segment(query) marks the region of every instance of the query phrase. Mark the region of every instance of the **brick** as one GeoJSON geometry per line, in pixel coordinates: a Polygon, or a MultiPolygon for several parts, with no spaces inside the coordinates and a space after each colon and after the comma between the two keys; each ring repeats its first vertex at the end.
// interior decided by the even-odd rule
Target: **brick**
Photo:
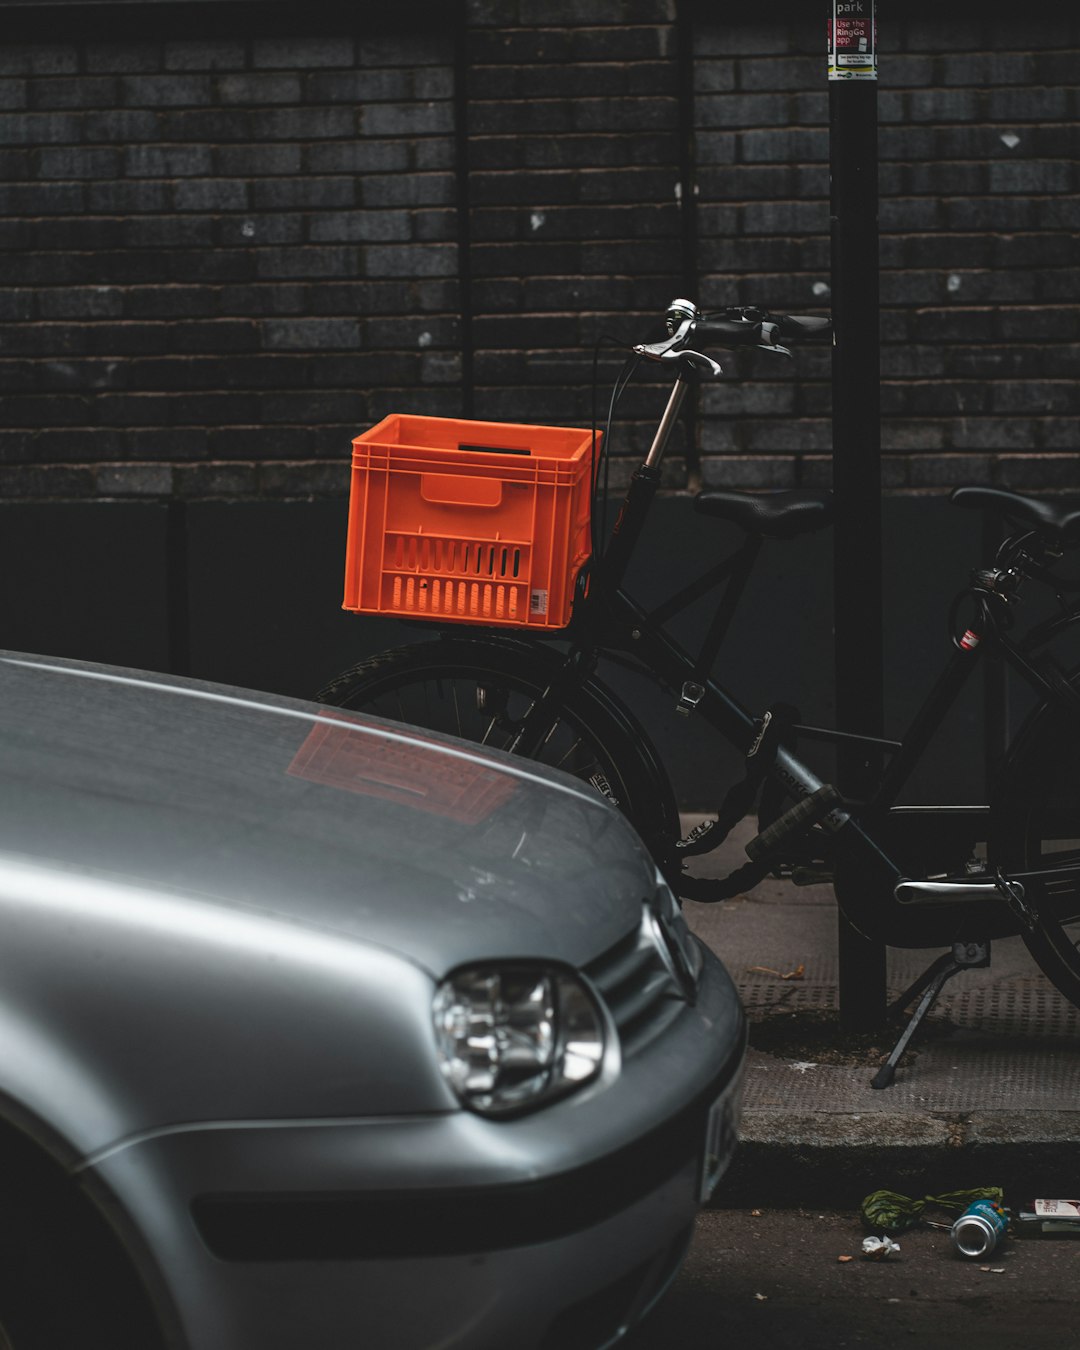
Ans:
{"type": "Polygon", "coordinates": [[[234,215],[221,218],[216,222],[216,241],[226,247],[246,247],[269,245],[299,245],[305,241],[306,219],[302,214],[286,215],[270,215],[260,213],[249,215],[234,215]]]}
{"type": "Polygon", "coordinates": [[[124,432],[125,458],[145,461],[174,459],[178,458],[193,459],[206,458],[208,435],[204,428],[153,426],[148,427],[134,427],[124,432]]]}
{"type": "Polygon", "coordinates": [[[256,272],[259,277],[272,279],[305,278],[343,278],[357,275],[357,259],[355,250],[348,248],[318,248],[271,249],[259,250],[256,262],[256,272]]]}
{"type": "Polygon", "coordinates": [[[327,212],[313,218],[309,226],[309,239],[314,243],[385,241],[404,241],[410,239],[412,232],[410,215],[403,211],[352,211],[348,212],[327,212]]]}
{"type": "MultiPolygon", "coordinates": [[[[307,450],[308,437],[306,427],[264,426],[234,426],[222,429],[211,428],[208,432],[208,454],[215,460],[235,460],[297,457],[307,450]]],[[[354,432],[341,437],[341,444],[348,445],[354,432]]]]}
{"type": "Polygon", "coordinates": [[[0,291],[0,322],[30,320],[37,317],[40,306],[39,297],[31,289],[8,289],[0,291]]]}
{"type": "Polygon", "coordinates": [[[164,74],[160,75],[127,77],[120,80],[123,104],[128,107],[177,107],[206,106],[212,102],[212,89],[209,76],[197,74],[164,74]]]}
{"type": "Polygon", "coordinates": [[[407,141],[358,140],[338,143],[314,144],[306,149],[306,166],[312,174],[330,174],[343,173],[366,174],[405,169],[410,166],[410,147],[407,141]]]}
{"type": "Polygon", "coordinates": [[[268,139],[297,140],[348,137],[355,134],[355,112],[350,108],[309,108],[269,109],[259,115],[259,135],[268,139]]]}
{"type": "Polygon", "coordinates": [[[121,248],[123,225],[121,221],[114,219],[89,218],[74,214],[63,217],[47,217],[33,222],[33,247],[44,250],[63,250],[72,249],[83,250],[88,254],[101,250],[121,248]]]}
{"type": "Polygon", "coordinates": [[[749,131],[737,135],[739,161],[743,163],[805,163],[809,161],[829,162],[829,139],[826,130],[815,130],[786,129],[749,131]]]}
{"type": "Polygon", "coordinates": [[[118,80],[113,77],[83,77],[76,78],[40,79],[34,81],[30,87],[32,105],[38,109],[91,109],[115,107],[119,103],[118,80]]]}
{"type": "Polygon", "coordinates": [[[946,85],[970,85],[981,87],[990,85],[1031,84],[1035,78],[1035,58],[1028,52],[967,52],[945,55],[940,61],[938,69],[941,82],[946,85]]]}
{"type": "Polygon", "coordinates": [[[431,245],[418,246],[402,245],[371,245],[364,250],[364,274],[373,277],[435,277],[455,275],[457,270],[457,249],[449,246],[431,245]]]}
{"type": "Polygon", "coordinates": [[[1034,52],[1034,59],[1035,68],[1034,83],[1049,86],[1063,85],[1067,87],[1075,83],[1077,66],[1077,51],[1046,50],[1034,52]]]}
{"type": "Polygon", "coordinates": [[[1017,89],[992,89],[986,96],[985,114],[989,120],[997,122],[1004,121],[1059,120],[1070,113],[1069,89],[1061,87],[1041,88],[1026,87],[1017,89]]]}
{"type": "Polygon", "coordinates": [[[1047,267],[1066,266],[1075,260],[1077,255],[1075,237],[1066,234],[1035,233],[998,237],[993,240],[993,265],[1004,267],[1047,267]]]}
{"type": "Polygon", "coordinates": [[[84,207],[85,195],[83,185],[75,183],[29,183],[25,184],[0,185],[0,213],[29,216],[80,213],[84,207]]]}
{"type": "Polygon", "coordinates": [[[744,232],[754,234],[779,234],[828,233],[828,207],[824,202],[754,202],[742,208],[742,227],[744,232]]]}
{"type": "Polygon", "coordinates": [[[136,145],[125,151],[125,171],[128,176],[162,178],[193,177],[208,176],[212,170],[212,149],[206,145],[136,145]]]}
{"type": "Polygon", "coordinates": [[[159,496],[171,495],[173,484],[173,470],[170,465],[158,464],[103,464],[98,466],[95,473],[95,483],[97,494],[102,497],[159,496]]]}
{"type": "Polygon", "coordinates": [[[949,424],[949,444],[960,450],[1028,450],[1035,444],[1035,422],[1025,417],[961,417],[949,424]]]}
{"type": "Polygon", "coordinates": [[[268,349],[283,350],[300,350],[338,348],[354,349],[360,345],[360,325],[356,319],[324,319],[264,320],[261,325],[263,343],[268,349]]]}
{"type": "Polygon", "coordinates": [[[738,63],[739,88],[747,92],[771,90],[782,91],[803,91],[814,86],[821,79],[822,65],[820,57],[798,56],[787,56],[777,59],[744,59],[738,63]]]}
{"type": "Polygon", "coordinates": [[[242,211],[248,207],[248,188],[244,182],[231,179],[209,179],[195,178],[178,182],[173,189],[174,204],[178,211],[242,211]]]}
{"type": "Polygon", "coordinates": [[[786,54],[789,49],[790,36],[785,25],[774,23],[763,23],[755,24],[740,22],[717,24],[704,22],[700,25],[695,48],[697,56],[730,56],[767,54],[786,54]]]}
{"type": "Polygon", "coordinates": [[[1057,342],[1068,341],[1080,336],[1080,318],[1073,307],[1061,308],[1041,306],[1035,308],[1002,309],[997,316],[997,331],[1000,338],[1026,341],[1057,342]]]}
{"type": "MultiPolygon", "coordinates": [[[[950,380],[946,381],[911,381],[903,385],[905,409],[915,416],[956,415],[968,416],[989,411],[990,391],[985,381],[973,382],[950,380]]],[[[883,396],[886,388],[900,388],[900,386],[883,386],[883,396]]]]}
{"type": "Polygon", "coordinates": [[[924,451],[945,448],[945,430],[943,422],[927,420],[913,421],[889,417],[882,422],[882,449],[897,451],[924,451]]]}
{"type": "Polygon", "coordinates": [[[1075,480],[1075,456],[1078,446],[1077,426],[1075,418],[1064,419],[1044,418],[1039,421],[1039,428],[1041,445],[1048,449],[1065,449],[1070,451],[1074,457],[1073,464],[1073,472],[1075,480]]]}
{"type": "Polygon", "coordinates": [[[243,41],[210,41],[198,39],[167,40],[164,45],[164,69],[172,71],[216,71],[242,69],[246,61],[246,47],[243,41]]]}
{"type": "Polygon", "coordinates": [[[1034,414],[1065,413],[1074,415],[1080,411],[1080,395],[1074,381],[1053,382],[1049,381],[996,381],[992,388],[994,411],[1004,413],[1030,413],[1034,414]]]}
{"type": "Polygon", "coordinates": [[[920,17],[909,24],[907,34],[907,48],[911,51],[944,51],[949,52],[979,50],[984,46],[982,22],[970,21],[948,21],[936,15],[932,20],[920,17]]]}
{"type": "Polygon", "coordinates": [[[210,247],[214,241],[213,220],[207,217],[198,218],[170,216],[162,217],[143,216],[131,219],[123,223],[123,243],[125,247],[135,248],[210,247]]]}
{"type": "Polygon", "coordinates": [[[92,495],[94,490],[94,476],[91,468],[76,468],[68,466],[21,465],[0,467],[0,498],[60,500],[85,498],[92,495]]]}
{"type": "Polygon", "coordinates": [[[292,176],[301,173],[302,151],[300,145],[277,144],[271,145],[253,144],[249,145],[223,145],[216,148],[214,158],[215,169],[219,174],[240,177],[270,175],[292,176]]]}
{"type": "MultiPolygon", "coordinates": [[[[306,311],[307,302],[307,288],[302,284],[260,283],[255,285],[237,286],[225,286],[218,292],[222,313],[257,316],[272,314],[299,314],[306,311]]],[[[320,287],[315,289],[311,302],[314,307],[315,298],[324,293],[320,287]]],[[[339,283],[333,287],[334,294],[346,288],[339,283]]],[[[361,301],[357,296],[357,302],[349,308],[354,311],[361,301]]]]}
{"type": "Polygon", "coordinates": [[[297,176],[290,178],[277,178],[256,182],[252,187],[252,201],[257,210],[321,209],[353,205],[356,200],[356,183],[352,177],[323,177],[297,176]]]}
{"type": "MultiPolygon", "coordinates": [[[[334,421],[351,424],[355,427],[364,425],[365,410],[364,397],[359,393],[343,393],[331,394],[323,391],[274,394],[259,400],[259,419],[269,423],[295,423],[303,426],[323,424],[334,421]]],[[[399,383],[403,386],[410,384],[414,377],[413,371],[402,368],[399,383]]],[[[249,418],[248,423],[257,419],[249,418]]]]}
{"type": "Polygon", "coordinates": [[[697,124],[706,129],[718,127],[743,130],[754,126],[775,126],[788,124],[791,119],[791,112],[787,96],[781,93],[749,94],[734,93],[700,97],[694,102],[697,124]]]}
{"type": "Polygon", "coordinates": [[[891,51],[881,62],[879,73],[879,83],[882,88],[915,87],[931,85],[935,79],[935,70],[934,57],[891,51]]]}
{"type": "Polygon", "coordinates": [[[59,427],[85,425],[89,420],[89,399],[81,395],[11,395],[0,399],[0,419],[12,428],[52,426],[59,427]]]}
{"type": "Polygon", "coordinates": [[[1013,162],[996,162],[988,165],[988,186],[991,193],[1051,194],[1074,191],[1076,184],[1075,166],[1071,163],[1055,161],[1017,161],[1013,162]]]}
{"type": "Polygon", "coordinates": [[[133,74],[159,71],[162,67],[162,54],[160,45],[156,42],[146,41],[134,41],[125,43],[89,43],[85,51],[85,68],[90,74],[101,73],[133,74]]]}
{"type": "MultiPolygon", "coordinates": [[[[1037,214],[1034,204],[1026,198],[986,198],[982,197],[966,198],[959,197],[946,200],[942,203],[948,227],[958,230],[984,229],[993,231],[1022,230],[1036,224],[1037,214]]],[[[1039,215],[1044,207],[1040,204],[1039,215]]]]}
{"type": "MultiPolygon", "coordinates": [[[[891,198],[882,200],[880,204],[880,228],[883,234],[893,231],[919,232],[936,230],[942,226],[942,203],[939,198],[914,197],[910,198],[891,198]]],[[[972,228],[974,222],[970,222],[966,228],[972,228]]]]}
{"type": "Polygon", "coordinates": [[[256,496],[258,492],[259,465],[253,463],[237,464],[210,463],[191,465],[177,465],[173,471],[173,496],[185,499],[210,499],[231,500],[239,497],[256,496]]]}
{"type": "MultiPolygon", "coordinates": [[[[250,425],[259,420],[264,399],[262,395],[253,393],[224,393],[199,391],[194,393],[181,393],[168,396],[169,414],[174,425],[180,427],[202,427],[223,426],[231,423],[250,425]]],[[[155,424],[160,424],[160,415],[155,424]]]]}
{"type": "MultiPolygon", "coordinates": [[[[328,462],[286,463],[268,463],[260,466],[259,481],[260,493],[271,497],[308,499],[326,497],[343,497],[348,491],[347,477],[339,459],[328,462]]],[[[347,431],[339,443],[347,441],[347,431]]]]}
{"type": "Polygon", "coordinates": [[[65,428],[61,430],[43,428],[35,434],[33,447],[34,451],[33,458],[38,461],[58,463],[91,462],[121,457],[124,450],[124,438],[122,433],[113,429],[93,428],[65,428]]]}
{"type": "Polygon", "coordinates": [[[60,290],[44,290],[38,298],[38,307],[42,319],[117,319],[123,312],[124,301],[122,294],[111,286],[80,286],[80,288],[60,290]]]}
{"type": "Polygon", "coordinates": [[[78,141],[80,124],[76,116],[67,112],[24,112],[20,113],[7,113],[0,115],[0,142],[9,145],[46,145],[78,141]]]}
{"type": "Polygon", "coordinates": [[[295,69],[352,66],[355,58],[355,44],[351,37],[280,38],[256,39],[252,45],[252,65],[257,69],[295,69]]]}
{"type": "Polygon", "coordinates": [[[1074,452],[1067,455],[1039,454],[1027,453],[1021,456],[1000,455],[997,466],[1000,481],[1016,489],[1026,490],[1049,489],[1063,490],[1075,492],[1076,484],[1075,428],[1070,444],[1074,452]]]}
{"type": "Polygon", "coordinates": [[[161,181],[118,181],[114,182],[91,182],[86,187],[86,208],[92,212],[117,212],[125,214],[166,211],[170,204],[169,184],[161,181]]]}
{"type": "Polygon", "coordinates": [[[26,108],[29,102],[27,82],[20,80],[5,79],[0,81],[0,109],[7,110],[16,110],[26,108]]]}
{"type": "Polygon", "coordinates": [[[48,179],[113,178],[119,174],[121,160],[119,150],[111,148],[91,148],[76,146],[69,146],[55,149],[44,149],[38,152],[37,161],[39,177],[48,179]]]}
{"type": "Polygon", "coordinates": [[[446,205],[454,202],[456,197],[456,181],[452,174],[413,173],[392,175],[366,174],[360,184],[361,198],[364,205],[372,207],[446,205]]]}
{"type": "Polygon", "coordinates": [[[411,212],[412,237],[418,242],[427,242],[444,243],[454,241],[458,238],[459,224],[457,212],[450,209],[430,209],[411,212]]]}
{"type": "Polygon", "coordinates": [[[914,90],[906,97],[906,107],[911,119],[916,122],[945,122],[968,121],[978,116],[980,112],[980,96],[976,91],[959,89],[914,90]]]}
{"type": "Polygon", "coordinates": [[[171,319],[194,316],[212,315],[217,312],[218,294],[216,289],[186,285],[157,286],[151,285],[118,291],[106,288],[105,294],[118,296],[123,316],[128,319],[171,319]]]}
{"type": "Polygon", "coordinates": [[[112,109],[85,115],[82,124],[83,139],[91,143],[116,143],[127,145],[133,142],[151,141],[159,135],[158,115],[150,110],[112,109]]]}
{"type": "Polygon", "coordinates": [[[169,142],[205,142],[209,144],[232,141],[241,142],[250,141],[265,134],[265,127],[271,118],[280,116],[283,110],[256,111],[234,107],[214,107],[190,109],[163,109],[158,114],[160,139],[169,142]]]}
{"type": "Polygon", "coordinates": [[[405,101],[412,98],[410,71],[401,69],[362,69],[346,71],[324,72],[308,75],[304,82],[304,94],[306,101],[314,103],[328,103],[343,102],[354,103],[405,101]]]}
{"type": "Polygon", "coordinates": [[[76,46],[44,43],[38,44],[5,43],[0,49],[0,76],[50,76],[76,73],[79,69],[79,54],[76,46]]]}
{"type": "Polygon", "coordinates": [[[299,76],[291,73],[269,74],[238,73],[219,77],[216,84],[218,98],[225,104],[234,103],[255,105],[297,103],[301,102],[302,86],[299,76]]]}

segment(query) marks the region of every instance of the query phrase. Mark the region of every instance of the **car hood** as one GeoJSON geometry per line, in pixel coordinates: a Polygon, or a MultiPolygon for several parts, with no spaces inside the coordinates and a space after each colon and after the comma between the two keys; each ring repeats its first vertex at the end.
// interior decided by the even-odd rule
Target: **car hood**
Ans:
{"type": "Polygon", "coordinates": [[[463,961],[524,956],[585,964],[629,931],[654,885],[655,870],[635,833],[618,812],[564,775],[456,741],[300,701],[85,663],[0,653],[0,852],[136,884],[144,891],[192,895],[394,950],[438,976],[463,961]]]}

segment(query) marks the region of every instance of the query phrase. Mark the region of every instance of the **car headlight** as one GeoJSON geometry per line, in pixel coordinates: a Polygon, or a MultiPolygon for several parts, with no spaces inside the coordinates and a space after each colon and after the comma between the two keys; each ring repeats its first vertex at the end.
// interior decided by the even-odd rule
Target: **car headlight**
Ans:
{"type": "Polygon", "coordinates": [[[499,963],[463,968],[444,980],[435,993],[432,1012],[439,1063],[444,1075],[464,1105],[484,1115],[503,1115],[539,1106],[588,1082],[599,1074],[604,1052],[604,1024],[600,1012],[582,981],[572,971],[535,964],[499,963]]]}

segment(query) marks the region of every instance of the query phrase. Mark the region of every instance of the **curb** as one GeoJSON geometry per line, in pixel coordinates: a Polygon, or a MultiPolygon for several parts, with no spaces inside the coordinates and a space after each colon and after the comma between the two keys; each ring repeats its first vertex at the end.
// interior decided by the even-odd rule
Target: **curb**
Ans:
{"type": "Polygon", "coordinates": [[[1014,1195],[1073,1193],[1080,1177],[1080,1111],[981,1111],[962,1114],[825,1113],[799,1114],[787,1111],[755,1109],[743,1112],[739,1149],[712,1202],[714,1207],[798,1205],[829,1208],[857,1208],[865,1196],[876,1189],[893,1189],[910,1196],[985,1185],[998,1185],[1014,1195]]]}

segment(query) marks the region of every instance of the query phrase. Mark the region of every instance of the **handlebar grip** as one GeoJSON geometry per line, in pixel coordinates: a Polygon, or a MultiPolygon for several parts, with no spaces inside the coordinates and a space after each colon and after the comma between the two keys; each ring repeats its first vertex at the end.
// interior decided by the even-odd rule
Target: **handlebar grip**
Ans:
{"type": "Polygon", "coordinates": [[[829,337],[832,332],[832,324],[829,318],[824,317],[788,315],[790,316],[774,316],[774,321],[777,325],[781,336],[792,338],[829,337]]]}
{"type": "Polygon", "coordinates": [[[743,320],[711,319],[697,322],[694,327],[694,338],[702,344],[712,343],[725,346],[752,345],[760,343],[762,339],[762,326],[760,322],[751,322],[743,320]]]}

